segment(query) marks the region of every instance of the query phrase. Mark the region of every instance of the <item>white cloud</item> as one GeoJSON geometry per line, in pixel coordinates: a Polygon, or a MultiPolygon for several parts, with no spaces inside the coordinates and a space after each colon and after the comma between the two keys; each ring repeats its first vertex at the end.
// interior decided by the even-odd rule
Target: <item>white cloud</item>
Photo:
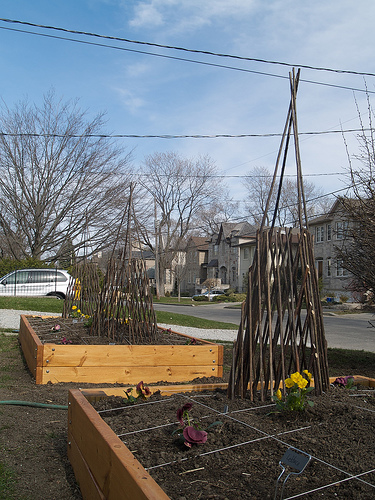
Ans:
{"type": "Polygon", "coordinates": [[[134,28],[137,28],[155,26],[155,27],[160,26],[164,23],[163,20],[163,16],[156,2],[152,0],[149,2],[142,2],[138,3],[134,9],[135,13],[134,18],[130,20],[129,25],[134,28]]]}
{"type": "Polygon", "coordinates": [[[139,95],[135,95],[132,91],[122,88],[114,88],[113,90],[120,96],[120,100],[127,112],[133,115],[139,113],[141,109],[145,107],[145,102],[139,95]]]}
{"type": "Polygon", "coordinates": [[[253,10],[256,0],[212,0],[143,0],[138,2],[134,7],[134,17],[130,20],[129,25],[134,28],[149,28],[163,25],[164,29],[174,33],[189,32],[211,25],[214,20],[232,19],[241,18],[245,15],[247,15],[253,10]]]}

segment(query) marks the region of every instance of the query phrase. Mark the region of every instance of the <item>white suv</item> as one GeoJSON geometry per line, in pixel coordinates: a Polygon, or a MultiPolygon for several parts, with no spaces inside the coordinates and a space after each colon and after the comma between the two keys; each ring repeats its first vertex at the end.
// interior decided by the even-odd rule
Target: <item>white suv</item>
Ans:
{"type": "Polygon", "coordinates": [[[61,299],[65,299],[70,278],[70,276],[65,270],[51,269],[24,269],[13,271],[0,279],[0,296],[54,296],[61,299]]]}

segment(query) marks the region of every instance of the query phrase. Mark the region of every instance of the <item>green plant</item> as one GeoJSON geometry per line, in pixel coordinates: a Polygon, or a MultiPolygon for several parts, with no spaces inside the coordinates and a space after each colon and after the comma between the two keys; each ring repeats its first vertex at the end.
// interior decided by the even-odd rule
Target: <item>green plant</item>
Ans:
{"type": "Polygon", "coordinates": [[[313,387],[307,387],[309,384],[312,376],[308,370],[304,370],[302,374],[298,372],[293,373],[289,378],[285,379],[285,385],[288,390],[286,397],[284,399],[280,389],[277,390],[275,395],[271,396],[275,403],[278,411],[283,411],[287,410],[292,411],[304,411],[306,404],[313,406],[313,402],[306,399],[308,393],[312,391],[313,387]]]}
{"type": "Polygon", "coordinates": [[[7,257],[0,258],[0,277],[1,277],[10,272],[15,270],[28,269],[34,269],[55,268],[54,264],[49,263],[49,264],[42,260],[37,259],[29,257],[21,260],[18,260],[7,257]]]}
{"type": "Polygon", "coordinates": [[[3,463],[0,463],[0,499],[8,499],[15,498],[16,477],[16,473],[11,469],[3,463]]]}
{"type": "Polygon", "coordinates": [[[202,296],[204,295],[200,296],[193,297],[193,300],[199,302],[208,302],[209,300],[210,299],[206,296],[202,296]]]}
{"type": "Polygon", "coordinates": [[[341,302],[344,303],[346,303],[349,299],[349,297],[347,295],[343,294],[341,296],[340,294],[340,298],[339,296],[341,302]]]}
{"type": "Polygon", "coordinates": [[[244,293],[230,293],[232,294],[227,294],[218,296],[213,299],[216,303],[216,301],[222,302],[220,301],[227,302],[243,302],[246,298],[246,294],[244,293]]]}

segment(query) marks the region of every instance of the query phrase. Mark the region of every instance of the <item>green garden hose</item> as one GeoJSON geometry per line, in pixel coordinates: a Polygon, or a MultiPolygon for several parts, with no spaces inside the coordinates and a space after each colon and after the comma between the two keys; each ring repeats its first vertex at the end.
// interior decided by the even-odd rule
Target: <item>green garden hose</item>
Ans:
{"type": "Polygon", "coordinates": [[[7,401],[0,401],[0,404],[7,405],[29,406],[31,407],[46,408],[58,409],[67,410],[69,406],[65,405],[62,405],[48,404],[25,401],[13,400],[9,400],[7,401]]]}

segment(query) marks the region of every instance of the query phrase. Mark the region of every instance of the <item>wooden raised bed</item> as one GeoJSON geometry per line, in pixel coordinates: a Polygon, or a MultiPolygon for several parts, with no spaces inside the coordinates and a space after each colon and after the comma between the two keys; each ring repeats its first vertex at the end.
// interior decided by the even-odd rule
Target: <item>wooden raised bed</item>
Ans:
{"type": "MultiPolygon", "coordinates": [[[[165,493],[108,425],[102,419],[89,402],[112,395],[117,396],[123,396],[124,388],[109,388],[74,390],[69,390],[68,415],[68,457],[71,463],[82,493],[84,500],[108,499],[119,500],[168,500],[169,498],[165,493]]],[[[168,395],[174,392],[184,392],[215,389],[217,387],[226,388],[228,384],[203,384],[201,385],[191,385],[151,386],[153,392],[160,390],[161,394],[168,395]]],[[[375,380],[355,375],[355,382],[373,388],[375,387],[375,380]]],[[[331,377],[330,382],[334,381],[336,377],[331,377]]]]}
{"type": "MultiPolygon", "coordinates": [[[[21,315],[19,337],[24,356],[30,371],[35,378],[37,384],[57,383],[62,382],[113,384],[137,384],[141,379],[149,384],[160,381],[173,382],[184,382],[203,377],[223,377],[223,346],[198,339],[201,345],[70,345],[42,343],[28,321],[28,316],[21,315]]],[[[186,335],[178,334],[189,339],[194,339],[186,335]]]]}

